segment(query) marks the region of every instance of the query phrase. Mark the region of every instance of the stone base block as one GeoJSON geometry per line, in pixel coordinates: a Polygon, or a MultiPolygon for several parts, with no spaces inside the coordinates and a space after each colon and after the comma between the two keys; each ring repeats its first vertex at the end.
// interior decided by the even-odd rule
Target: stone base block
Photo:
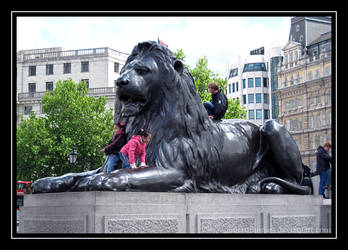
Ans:
{"type": "Polygon", "coordinates": [[[330,217],[331,205],[323,205],[323,200],[320,196],[306,195],[273,195],[251,194],[217,194],[205,193],[193,194],[150,192],[118,192],[94,191],[92,192],[73,192],[25,195],[24,202],[20,215],[19,233],[41,234],[72,233],[114,233],[119,234],[126,233],[130,234],[145,233],[167,234],[178,233],[244,233],[331,233],[331,222],[330,217]]]}

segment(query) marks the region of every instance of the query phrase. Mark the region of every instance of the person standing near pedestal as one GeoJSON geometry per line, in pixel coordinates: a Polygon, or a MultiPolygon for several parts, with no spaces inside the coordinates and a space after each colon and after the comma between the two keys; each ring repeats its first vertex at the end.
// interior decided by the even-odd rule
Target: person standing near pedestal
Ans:
{"type": "Polygon", "coordinates": [[[328,142],[323,145],[324,146],[319,146],[316,152],[317,160],[317,166],[316,171],[311,174],[312,177],[318,175],[320,175],[319,189],[319,195],[323,195],[324,193],[324,187],[327,185],[331,185],[331,178],[330,165],[330,161],[332,164],[332,159],[330,154],[328,153],[331,148],[331,144],[328,142]],[[328,173],[330,176],[330,180],[328,180],[328,173]]]}

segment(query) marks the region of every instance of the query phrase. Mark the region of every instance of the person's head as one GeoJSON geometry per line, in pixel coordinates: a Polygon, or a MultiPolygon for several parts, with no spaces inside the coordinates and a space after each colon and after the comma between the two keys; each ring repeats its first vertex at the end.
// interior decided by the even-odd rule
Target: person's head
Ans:
{"type": "Polygon", "coordinates": [[[148,143],[150,141],[152,134],[150,133],[151,132],[143,129],[141,129],[138,134],[139,135],[140,135],[144,143],[148,143]]]}
{"type": "Polygon", "coordinates": [[[116,134],[122,131],[124,132],[125,128],[125,124],[123,122],[119,122],[121,123],[114,124],[114,133],[116,134]]]}
{"type": "Polygon", "coordinates": [[[212,82],[208,84],[208,91],[212,94],[216,94],[218,92],[219,88],[219,86],[217,82],[212,82]]]}
{"type": "Polygon", "coordinates": [[[328,142],[326,142],[323,146],[324,149],[327,153],[331,148],[331,144],[328,142]]]}

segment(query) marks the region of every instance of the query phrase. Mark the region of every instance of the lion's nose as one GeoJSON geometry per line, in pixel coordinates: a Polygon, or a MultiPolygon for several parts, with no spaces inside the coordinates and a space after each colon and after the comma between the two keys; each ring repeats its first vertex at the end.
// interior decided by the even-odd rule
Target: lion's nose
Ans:
{"type": "Polygon", "coordinates": [[[120,87],[127,85],[129,82],[128,78],[123,76],[122,76],[117,79],[116,84],[119,88],[120,87]]]}

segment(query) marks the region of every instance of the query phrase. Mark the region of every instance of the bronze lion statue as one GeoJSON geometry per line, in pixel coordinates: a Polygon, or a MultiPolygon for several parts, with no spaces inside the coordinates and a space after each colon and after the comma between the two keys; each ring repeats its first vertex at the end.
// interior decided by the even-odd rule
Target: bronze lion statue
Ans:
{"type": "Polygon", "coordinates": [[[196,92],[193,78],[182,62],[176,59],[168,48],[152,41],[148,41],[136,45],[122,69],[116,83],[115,122],[123,122],[127,123],[126,132],[129,138],[142,128],[152,131],[152,138],[146,149],[146,161],[150,167],[135,169],[120,169],[107,174],[103,168],[81,173],[71,173],[58,177],[48,177],[37,180],[32,185],[32,193],[49,192],[105,190],[116,191],[209,192],[242,193],[266,193],[281,194],[285,193],[310,194],[312,189],[300,185],[303,175],[301,156],[298,147],[285,127],[273,120],[268,120],[260,127],[246,120],[227,120],[219,123],[210,120],[200,98],[196,92]]]}

